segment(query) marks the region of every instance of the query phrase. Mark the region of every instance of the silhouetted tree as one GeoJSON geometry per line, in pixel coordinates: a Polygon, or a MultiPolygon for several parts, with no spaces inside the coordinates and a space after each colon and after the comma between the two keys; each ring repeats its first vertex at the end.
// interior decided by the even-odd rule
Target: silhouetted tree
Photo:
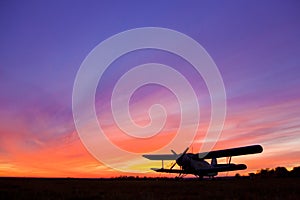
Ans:
{"type": "Polygon", "coordinates": [[[239,173],[236,173],[235,176],[235,178],[239,179],[241,176],[239,173]]]}
{"type": "Polygon", "coordinates": [[[269,168],[265,168],[267,169],[261,169],[257,174],[261,176],[262,177],[270,177],[270,175],[269,170],[270,172],[269,168]]]}
{"type": "Polygon", "coordinates": [[[295,166],[291,172],[291,175],[294,177],[300,177],[300,166],[296,167],[295,166]]]}
{"type": "Polygon", "coordinates": [[[289,175],[289,171],[284,167],[277,167],[275,170],[275,176],[278,177],[287,177],[289,175]]]}
{"type": "MultiPolygon", "coordinates": [[[[271,169],[267,168],[266,169],[262,169],[255,174],[255,176],[266,178],[264,177],[300,177],[300,166],[296,167],[294,167],[292,171],[288,171],[285,167],[276,167],[275,169],[271,169]]],[[[250,175],[250,174],[248,175],[254,177],[254,174],[250,175]]]]}
{"type": "Polygon", "coordinates": [[[249,177],[252,179],[257,175],[254,173],[249,173],[249,177]]]}

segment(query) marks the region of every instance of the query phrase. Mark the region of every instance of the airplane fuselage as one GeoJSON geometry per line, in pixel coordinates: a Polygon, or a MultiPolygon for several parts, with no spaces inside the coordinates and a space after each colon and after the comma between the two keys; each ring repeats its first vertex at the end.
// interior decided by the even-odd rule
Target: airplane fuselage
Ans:
{"type": "Polygon", "coordinates": [[[179,159],[176,160],[176,162],[182,169],[192,173],[193,174],[199,176],[215,176],[219,173],[216,172],[204,173],[201,172],[204,170],[211,169],[215,167],[215,165],[210,164],[206,161],[203,159],[194,159],[192,155],[194,154],[187,154],[185,155],[184,155],[179,159]]]}

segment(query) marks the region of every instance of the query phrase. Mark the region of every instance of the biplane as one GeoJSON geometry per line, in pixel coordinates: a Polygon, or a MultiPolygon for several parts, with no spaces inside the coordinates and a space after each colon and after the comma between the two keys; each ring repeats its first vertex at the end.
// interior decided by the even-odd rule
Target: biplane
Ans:
{"type": "Polygon", "coordinates": [[[250,145],[252,146],[247,146],[228,149],[199,153],[194,154],[192,153],[187,153],[189,149],[188,147],[183,153],[179,154],[172,150],[171,149],[172,154],[152,154],[144,155],[142,156],[150,160],[162,160],[162,168],[150,168],[157,172],[171,173],[175,173],[180,175],[177,177],[182,177],[188,174],[193,174],[201,179],[205,176],[212,177],[218,175],[218,172],[222,172],[239,170],[243,170],[248,167],[244,164],[237,164],[231,163],[231,158],[234,156],[239,156],[243,155],[260,153],[264,150],[261,145],[250,145]],[[175,160],[174,164],[169,168],[164,168],[164,160],[175,160]],[[217,158],[227,157],[227,163],[223,164],[218,164],[217,158]],[[173,169],[177,164],[181,169],[173,169]],[[209,164],[206,160],[211,158],[211,162],[209,164]]]}

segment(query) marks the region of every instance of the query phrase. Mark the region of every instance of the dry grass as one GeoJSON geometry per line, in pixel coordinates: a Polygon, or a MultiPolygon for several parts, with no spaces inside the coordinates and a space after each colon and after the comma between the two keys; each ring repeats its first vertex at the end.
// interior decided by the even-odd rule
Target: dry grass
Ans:
{"type": "Polygon", "coordinates": [[[211,180],[176,180],[170,179],[166,180],[162,179],[158,180],[110,180],[88,179],[43,179],[21,178],[0,178],[0,199],[173,199],[201,199],[206,198],[219,199],[300,199],[300,178],[281,178],[259,179],[250,180],[250,179],[211,180]]]}

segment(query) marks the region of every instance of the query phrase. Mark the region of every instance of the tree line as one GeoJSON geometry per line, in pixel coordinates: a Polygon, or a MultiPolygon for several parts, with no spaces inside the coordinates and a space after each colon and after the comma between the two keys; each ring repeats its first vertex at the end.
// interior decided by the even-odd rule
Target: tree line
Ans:
{"type": "MultiPolygon", "coordinates": [[[[249,176],[252,177],[263,177],[261,178],[270,177],[300,177],[300,166],[296,167],[295,167],[291,170],[290,171],[288,170],[284,167],[277,167],[274,169],[272,169],[268,168],[259,170],[257,173],[249,173],[249,176]]],[[[239,176],[237,173],[236,176],[239,176]]]]}

